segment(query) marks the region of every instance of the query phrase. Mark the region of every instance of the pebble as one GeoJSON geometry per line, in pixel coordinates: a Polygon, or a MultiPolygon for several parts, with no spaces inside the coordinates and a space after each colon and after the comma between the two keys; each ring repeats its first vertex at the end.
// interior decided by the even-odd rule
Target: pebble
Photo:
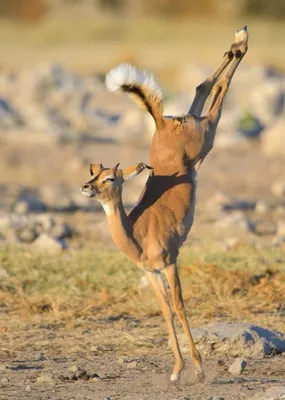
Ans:
{"type": "Polygon", "coordinates": [[[240,375],[246,367],[247,363],[244,359],[240,358],[236,358],[233,364],[229,367],[228,371],[233,375],[240,375]]]}
{"type": "MultiPolygon", "coordinates": [[[[0,371],[3,371],[7,369],[7,366],[3,364],[0,364],[0,371]]],[[[1,273],[0,276],[1,278],[1,273]]]]}
{"type": "Polygon", "coordinates": [[[217,396],[213,396],[215,397],[211,397],[207,400],[224,400],[224,398],[217,396]]]}
{"type": "Polygon", "coordinates": [[[5,384],[9,382],[9,379],[7,378],[2,378],[1,380],[1,384],[5,384]]]}
{"type": "Polygon", "coordinates": [[[55,381],[52,375],[50,374],[43,374],[38,377],[37,378],[37,382],[40,383],[52,385],[56,384],[55,383],[55,381]]]}
{"type": "Polygon", "coordinates": [[[78,367],[74,365],[74,366],[69,367],[68,370],[71,372],[75,373],[80,369],[78,367]]]}
{"type": "Polygon", "coordinates": [[[31,391],[31,386],[29,385],[27,385],[25,389],[25,391],[31,391]]]}

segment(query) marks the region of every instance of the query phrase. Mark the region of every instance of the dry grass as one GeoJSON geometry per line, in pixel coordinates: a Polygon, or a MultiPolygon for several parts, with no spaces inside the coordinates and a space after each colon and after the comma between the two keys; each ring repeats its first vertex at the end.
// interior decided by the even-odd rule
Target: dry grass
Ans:
{"type": "MultiPolygon", "coordinates": [[[[86,245],[84,248],[64,253],[58,257],[43,257],[28,250],[9,248],[2,248],[0,252],[0,264],[9,274],[8,278],[2,279],[0,301],[2,309],[9,320],[16,319],[32,320],[34,319],[71,322],[79,318],[89,316],[140,315],[148,316],[157,315],[159,311],[157,304],[149,288],[141,289],[137,285],[142,272],[134,267],[117,250],[95,248],[86,245]]],[[[284,315],[285,299],[285,260],[281,250],[263,249],[262,253],[253,247],[245,247],[226,252],[217,251],[206,255],[191,253],[186,246],[181,253],[181,273],[186,305],[194,325],[200,325],[212,319],[219,320],[247,320],[281,330],[285,329],[284,315]]]]}

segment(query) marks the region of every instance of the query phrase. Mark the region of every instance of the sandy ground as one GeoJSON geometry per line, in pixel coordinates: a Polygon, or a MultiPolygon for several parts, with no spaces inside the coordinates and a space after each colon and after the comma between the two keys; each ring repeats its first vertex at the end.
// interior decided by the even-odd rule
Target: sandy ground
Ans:
{"type": "Polygon", "coordinates": [[[204,356],[204,365],[206,378],[203,383],[196,383],[192,363],[185,353],[186,366],[179,383],[174,384],[169,381],[173,359],[167,344],[167,338],[162,319],[158,317],[137,319],[133,318],[124,318],[114,315],[106,319],[90,318],[86,320],[78,320],[72,328],[64,323],[15,322],[10,325],[1,344],[1,400],[15,399],[52,400],[101,400],[110,399],[143,400],[147,399],[168,400],[207,400],[215,396],[230,400],[248,399],[255,394],[273,386],[285,385],[285,357],[280,355],[261,359],[247,359],[248,364],[243,374],[238,377],[230,376],[228,369],[234,358],[215,354],[204,356]],[[87,372],[79,380],[74,380],[74,374],[68,369],[74,366],[87,372]],[[36,378],[48,374],[50,382],[38,382],[36,378]],[[88,375],[95,376],[88,379],[88,375]]]}

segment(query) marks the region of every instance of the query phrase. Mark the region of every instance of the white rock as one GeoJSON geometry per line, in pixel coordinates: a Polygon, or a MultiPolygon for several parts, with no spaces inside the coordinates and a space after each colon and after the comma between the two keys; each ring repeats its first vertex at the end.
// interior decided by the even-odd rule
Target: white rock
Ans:
{"type": "Polygon", "coordinates": [[[255,212],[258,214],[264,214],[269,211],[269,207],[267,203],[265,201],[261,200],[259,200],[256,204],[255,208],[255,212]]]}
{"type": "Polygon", "coordinates": [[[248,400],[285,400],[285,386],[275,386],[265,390],[265,392],[260,392],[249,398],[248,400]]]}
{"type": "Polygon", "coordinates": [[[35,223],[39,225],[41,227],[42,231],[48,232],[52,230],[52,229],[55,225],[56,224],[55,219],[54,217],[48,214],[40,214],[35,217],[35,223]]]}
{"type": "Polygon", "coordinates": [[[69,367],[68,369],[69,371],[74,373],[78,371],[80,369],[78,367],[74,365],[74,366],[69,367]]]}
{"type": "Polygon", "coordinates": [[[250,220],[246,217],[242,211],[235,211],[233,212],[225,215],[215,223],[215,230],[220,233],[220,231],[224,232],[243,233],[252,231],[253,227],[253,226],[250,220]]]}
{"type": "Polygon", "coordinates": [[[28,198],[26,199],[18,200],[14,207],[14,212],[18,213],[19,214],[25,214],[29,212],[43,212],[47,209],[45,204],[38,199],[34,198],[28,198]]]}
{"type": "Polygon", "coordinates": [[[225,210],[226,207],[232,203],[232,199],[228,196],[225,194],[221,192],[216,192],[213,196],[208,199],[206,203],[206,207],[208,211],[214,214],[215,213],[220,213],[220,212],[225,210]]]}
{"type": "Polygon", "coordinates": [[[62,251],[64,247],[63,243],[51,237],[44,233],[42,233],[32,244],[33,248],[40,252],[47,253],[51,255],[56,255],[62,252],[62,251]]]}
{"type": "Polygon", "coordinates": [[[246,367],[247,363],[244,359],[240,358],[236,358],[234,362],[229,368],[229,372],[233,375],[240,375],[246,367]]]}
{"type": "Polygon", "coordinates": [[[279,118],[272,126],[264,131],[261,137],[261,150],[262,154],[270,157],[281,156],[285,155],[285,118],[279,118]]]}
{"type": "MultiPolygon", "coordinates": [[[[234,323],[222,322],[220,323],[214,323],[202,328],[194,328],[191,330],[196,344],[199,350],[204,354],[210,354],[214,352],[220,354],[224,354],[242,357],[259,357],[263,358],[265,355],[269,355],[274,352],[281,353],[285,351],[285,334],[260,327],[255,325],[244,323],[234,323]]],[[[179,340],[181,343],[181,350],[186,352],[189,351],[186,338],[184,334],[179,335],[179,340]]]]}

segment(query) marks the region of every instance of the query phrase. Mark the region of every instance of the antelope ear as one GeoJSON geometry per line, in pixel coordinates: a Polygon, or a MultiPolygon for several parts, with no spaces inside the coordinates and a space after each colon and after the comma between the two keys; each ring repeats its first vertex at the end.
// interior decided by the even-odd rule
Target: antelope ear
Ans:
{"type": "Polygon", "coordinates": [[[152,167],[149,166],[142,162],[143,163],[136,164],[138,165],[128,167],[123,170],[122,169],[122,174],[124,181],[126,181],[135,176],[141,173],[144,169],[148,169],[152,170],[152,167]]]}
{"type": "Polygon", "coordinates": [[[92,177],[94,177],[98,176],[103,168],[103,165],[101,164],[90,164],[90,173],[92,177]]]}

